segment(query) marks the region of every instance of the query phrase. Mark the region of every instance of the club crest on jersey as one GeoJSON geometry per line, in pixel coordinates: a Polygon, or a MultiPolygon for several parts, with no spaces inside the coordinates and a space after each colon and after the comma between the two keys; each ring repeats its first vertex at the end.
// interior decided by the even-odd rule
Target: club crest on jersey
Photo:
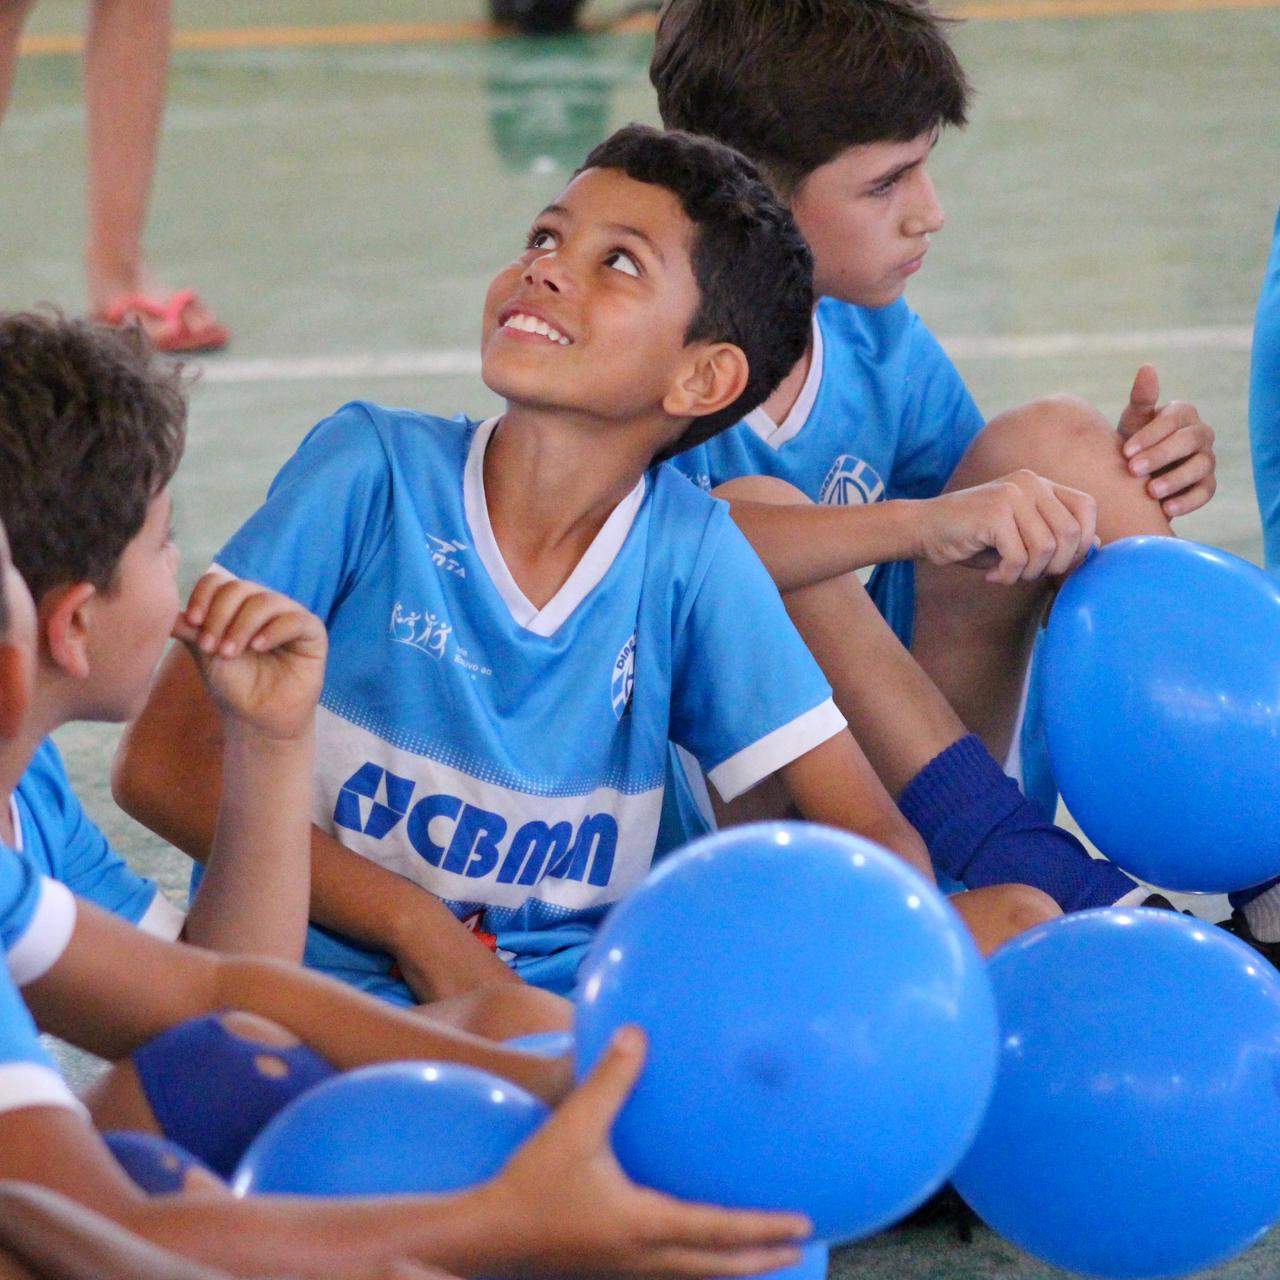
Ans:
{"type": "Polygon", "coordinates": [[[884,483],[872,467],[866,462],[851,455],[838,455],[825,477],[819,493],[819,502],[826,505],[852,506],[873,504],[884,496],[885,488],[884,483]]]}
{"type": "Polygon", "coordinates": [[[397,600],[391,613],[389,629],[392,640],[416,649],[437,659],[445,657],[452,630],[451,624],[434,613],[426,611],[406,611],[401,602],[397,600]]]}
{"type": "Polygon", "coordinates": [[[459,540],[447,539],[428,533],[427,539],[431,552],[432,563],[437,567],[464,579],[466,578],[466,569],[456,557],[456,553],[467,551],[469,546],[459,540]]]}
{"type": "Polygon", "coordinates": [[[618,655],[612,668],[611,687],[611,702],[616,717],[620,720],[630,708],[634,687],[636,635],[634,631],[618,655]]]}

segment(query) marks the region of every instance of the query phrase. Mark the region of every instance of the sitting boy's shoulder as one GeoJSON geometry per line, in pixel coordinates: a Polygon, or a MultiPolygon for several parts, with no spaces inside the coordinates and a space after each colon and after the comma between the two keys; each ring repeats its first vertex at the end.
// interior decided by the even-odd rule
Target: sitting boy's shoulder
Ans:
{"type": "Polygon", "coordinates": [[[825,347],[845,346],[871,350],[881,350],[909,341],[916,330],[925,326],[902,297],[884,307],[871,308],[825,296],[818,304],[817,319],[825,347]]]}
{"type": "Polygon", "coordinates": [[[448,418],[412,409],[386,405],[366,400],[352,400],[341,406],[308,433],[307,440],[322,434],[330,444],[342,440],[352,444],[396,449],[437,445],[449,448],[465,447],[479,422],[461,414],[448,418]]]}
{"type": "Polygon", "coordinates": [[[29,804],[47,807],[65,808],[68,798],[74,794],[62,757],[52,738],[46,738],[39,745],[15,789],[29,804]]]}

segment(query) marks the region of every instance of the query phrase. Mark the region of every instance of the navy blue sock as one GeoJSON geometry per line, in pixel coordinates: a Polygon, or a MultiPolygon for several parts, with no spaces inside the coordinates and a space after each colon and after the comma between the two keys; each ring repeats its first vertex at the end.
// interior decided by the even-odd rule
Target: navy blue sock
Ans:
{"type": "Polygon", "coordinates": [[[1235,909],[1241,909],[1250,902],[1280,883],[1280,877],[1242,891],[1233,892],[1228,895],[1230,905],[1235,909]]]}
{"type": "Polygon", "coordinates": [[[1092,858],[1072,834],[1054,825],[1002,770],[975,734],[959,740],[930,761],[910,783],[898,803],[903,813],[924,838],[937,872],[973,888],[1005,883],[1021,883],[1044,891],[1065,911],[1110,905],[1137,887],[1134,881],[1111,863],[1092,858]]]}

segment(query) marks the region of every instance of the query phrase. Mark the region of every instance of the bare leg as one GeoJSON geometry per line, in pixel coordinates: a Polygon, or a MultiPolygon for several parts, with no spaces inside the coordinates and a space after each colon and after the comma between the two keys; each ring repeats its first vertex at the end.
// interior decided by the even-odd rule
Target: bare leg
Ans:
{"type": "Polygon", "coordinates": [[[0,0],[0,119],[4,114],[10,98],[17,63],[19,42],[25,21],[36,0],[0,0]]]}
{"type": "Polygon", "coordinates": [[[984,957],[989,955],[1007,941],[1030,928],[1061,915],[1060,909],[1047,895],[1029,886],[1010,884],[974,890],[954,895],[949,900],[960,914],[984,957]]]}
{"type": "Polygon", "coordinates": [[[165,94],[171,26],[171,0],[92,0],[86,37],[84,66],[88,151],[87,161],[88,235],[86,258],[91,310],[99,314],[122,295],[155,289],[144,264],[141,240],[157,158],[165,94]]]}
{"type": "Polygon", "coordinates": [[[502,983],[477,989],[458,996],[419,1006],[419,1012],[427,1020],[488,1039],[503,1041],[519,1036],[541,1032],[571,1030],[574,1010],[567,999],[524,983],[516,984],[502,983]]]}
{"type": "MultiPolygon", "coordinates": [[[[1054,584],[1046,580],[1009,587],[986,583],[981,574],[965,567],[916,565],[917,601],[912,655],[953,706],[961,721],[981,736],[994,757],[1001,761],[1008,753],[1026,668],[1039,621],[1054,584]]],[[[1098,533],[1103,542],[1140,534],[1172,536],[1172,530],[1158,503],[1145,492],[1145,479],[1129,476],[1120,452],[1120,440],[1114,428],[1090,404],[1071,397],[1053,397],[1031,403],[994,418],[972,444],[947,485],[949,490],[973,486],[1026,467],[1049,479],[1090,493],[1098,502],[1098,533]]]]}
{"type": "MultiPolygon", "coordinates": [[[[856,575],[851,574],[786,593],[784,599],[790,616],[832,686],[835,702],[848,721],[851,732],[894,800],[929,761],[967,733],[966,725],[884,620],[856,575]]],[[[801,492],[782,482],[758,476],[729,482],[718,489],[717,495],[758,502],[808,502],[801,492]]],[[[752,809],[769,802],[756,794],[759,787],[728,808],[733,823],[751,819],[752,809]]]]}

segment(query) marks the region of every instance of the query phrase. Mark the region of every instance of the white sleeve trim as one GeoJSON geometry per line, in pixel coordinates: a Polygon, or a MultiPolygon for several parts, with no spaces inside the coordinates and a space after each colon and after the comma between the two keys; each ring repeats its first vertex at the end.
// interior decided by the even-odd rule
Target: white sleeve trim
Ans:
{"type": "Polygon", "coordinates": [[[142,916],[137,922],[137,928],[150,935],[166,941],[176,941],[185,923],[185,914],[167,899],[162,891],[157,887],[154,897],[142,916]]]}
{"type": "Polygon", "coordinates": [[[822,703],[744,748],[709,771],[707,775],[724,801],[731,801],[783,766],[829,739],[846,727],[847,721],[829,697],[822,703]]]}
{"type": "Polygon", "coordinates": [[[65,884],[42,876],[40,897],[28,926],[7,952],[7,965],[14,984],[19,987],[25,986],[42,976],[56,963],[66,949],[75,927],[76,911],[75,898],[65,884]]]}
{"type": "Polygon", "coordinates": [[[85,1109],[56,1070],[44,1064],[29,1062],[0,1063],[0,1112],[39,1106],[59,1106],[87,1114],[85,1109]]]}

